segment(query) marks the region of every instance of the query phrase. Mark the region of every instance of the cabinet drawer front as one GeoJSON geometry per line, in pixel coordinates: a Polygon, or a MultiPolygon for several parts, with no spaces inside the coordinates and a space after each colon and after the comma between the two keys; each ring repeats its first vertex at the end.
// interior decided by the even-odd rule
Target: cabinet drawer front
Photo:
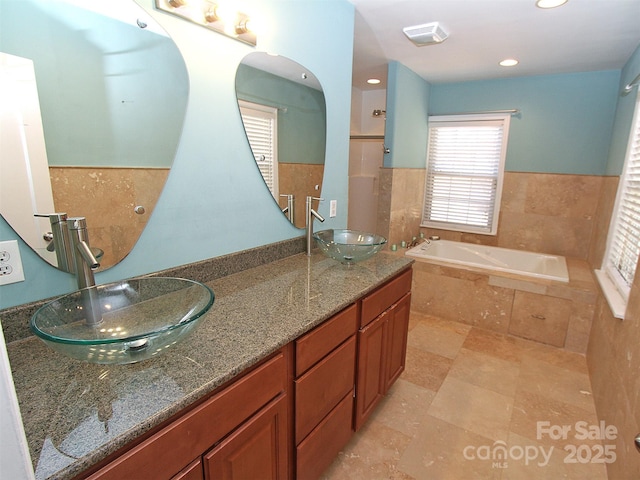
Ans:
{"type": "Polygon", "coordinates": [[[391,306],[394,303],[411,290],[412,270],[409,269],[375,291],[365,297],[362,301],[361,327],[365,326],[391,306]]]}
{"type": "Polygon", "coordinates": [[[358,328],[357,307],[355,304],[347,308],[296,341],[296,377],[300,376],[344,341],[350,336],[355,334],[358,328]]]}
{"type": "Polygon", "coordinates": [[[277,355],[161,430],[110,463],[89,478],[104,480],[110,479],[117,480],[128,478],[152,478],[156,480],[170,478],[192,460],[200,455],[243,422],[286,388],[287,366],[286,355],[280,351],[277,355]]]}
{"type": "Polygon", "coordinates": [[[317,479],[322,473],[333,461],[343,447],[347,444],[353,433],[352,427],[353,397],[349,394],[343,398],[339,404],[334,409],[309,435],[297,448],[296,475],[297,480],[317,479]]]}
{"type": "Polygon", "coordinates": [[[356,339],[353,335],[349,340],[320,362],[299,379],[295,381],[296,394],[295,399],[296,414],[295,427],[296,444],[303,440],[311,431],[338,403],[347,394],[352,394],[354,386],[355,374],[356,339]]]}

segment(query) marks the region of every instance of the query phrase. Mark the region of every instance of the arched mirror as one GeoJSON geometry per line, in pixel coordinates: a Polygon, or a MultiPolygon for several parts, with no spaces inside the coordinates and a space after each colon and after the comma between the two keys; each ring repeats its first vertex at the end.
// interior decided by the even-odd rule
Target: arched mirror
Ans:
{"type": "Polygon", "coordinates": [[[256,163],[274,199],[288,219],[298,228],[305,228],[305,200],[308,194],[319,198],[324,171],[326,140],[326,110],[324,94],[317,78],[307,69],[295,62],[285,57],[256,52],[248,55],[241,61],[236,76],[236,93],[245,129],[256,163]]]}
{"type": "Polygon", "coordinates": [[[160,26],[132,0],[110,0],[106,2],[83,0],[0,0],[0,168],[0,213],[21,237],[48,262],[58,266],[49,233],[52,229],[49,218],[33,217],[37,214],[66,213],[70,217],[86,217],[91,245],[102,250],[101,269],[116,264],[128,254],[145,226],[167,178],[182,131],[188,94],[188,76],[183,58],[173,42],[160,26]]]}

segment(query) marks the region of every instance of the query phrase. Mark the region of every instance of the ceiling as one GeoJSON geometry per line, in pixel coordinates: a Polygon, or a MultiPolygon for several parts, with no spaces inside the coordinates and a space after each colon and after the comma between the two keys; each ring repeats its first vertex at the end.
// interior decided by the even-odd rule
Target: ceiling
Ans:
{"type": "Polygon", "coordinates": [[[349,0],[356,8],[353,74],[353,86],[362,90],[386,88],[387,64],[391,61],[399,62],[432,84],[514,77],[616,69],[622,68],[640,43],[640,0],[570,0],[563,6],[553,9],[543,9],[535,7],[535,0],[349,0]],[[417,47],[404,34],[402,28],[438,21],[450,36],[443,43],[417,47]],[[505,58],[517,58],[520,63],[514,67],[502,67],[497,64],[505,58]],[[366,80],[373,77],[379,78],[382,83],[375,86],[367,85],[366,80]]]}

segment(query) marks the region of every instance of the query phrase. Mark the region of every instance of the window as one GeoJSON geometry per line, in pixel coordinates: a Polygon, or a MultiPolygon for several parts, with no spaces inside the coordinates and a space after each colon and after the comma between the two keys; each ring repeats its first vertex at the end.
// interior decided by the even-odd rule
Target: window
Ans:
{"type": "Polygon", "coordinates": [[[430,117],[424,204],[421,226],[493,235],[497,233],[497,227],[510,117],[509,115],[458,115],[443,117],[430,117]]]}
{"type": "Polygon", "coordinates": [[[265,182],[273,196],[277,202],[279,197],[278,176],[277,145],[277,109],[275,108],[244,101],[239,101],[241,114],[247,136],[256,162],[265,182]]]}
{"type": "Polygon", "coordinates": [[[633,282],[640,253],[640,94],[636,102],[635,112],[623,171],[619,186],[607,243],[607,248],[602,268],[596,273],[612,311],[617,318],[623,318],[631,286],[633,282]]]}

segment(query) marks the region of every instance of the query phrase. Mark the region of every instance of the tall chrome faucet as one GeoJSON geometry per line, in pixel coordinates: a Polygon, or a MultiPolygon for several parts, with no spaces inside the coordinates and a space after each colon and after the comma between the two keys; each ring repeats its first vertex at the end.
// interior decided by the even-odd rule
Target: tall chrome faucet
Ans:
{"type": "Polygon", "coordinates": [[[88,325],[93,326],[97,325],[102,322],[102,317],[101,310],[96,291],[87,287],[95,286],[95,281],[93,270],[98,268],[100,264],[93,254],[90,247],[85,217],[72,217],[67,219],[67,223],[71,242],[71,246],[78,286],[82,293],[83,299],[83,306],[86,317],[85,319],[88,325]]]}
{"type": "Polygon", "coordinates": [[[74,273],[73,255],[71,249],[70,233],[68,227],[68,217],[66,213],[53,213],[51,214],[36,214],[33,216],[40,217],[49,218],[51,226],[51,232],[45,235],[45,240],[50,240],[50,244],[46,247],[48,251],[54,251],[56,255],[57,267],[62,270],[70,273],[74,273]]]}
{"type": "Polygon", "coordinates": [[[93,254],[89,245],[89,239],[87,230],[86,217],[72,217],[67,219],[67,223],[69,231],[76,275],[79,289],[94,286],[95,282],[93,271],[98,268],[100,264],[93,254]]]}
{"type": "Polygon", "coordinates": [[[310,196],[306,196],[306,201],[306,253],[309,257],[311,254],[313,238],[313,221],[314,217],[320,221],[320,222],[324,222],[325,219],[312,208],[312,201],[316,200],[320,201],[324,199],[310,196]]]}

